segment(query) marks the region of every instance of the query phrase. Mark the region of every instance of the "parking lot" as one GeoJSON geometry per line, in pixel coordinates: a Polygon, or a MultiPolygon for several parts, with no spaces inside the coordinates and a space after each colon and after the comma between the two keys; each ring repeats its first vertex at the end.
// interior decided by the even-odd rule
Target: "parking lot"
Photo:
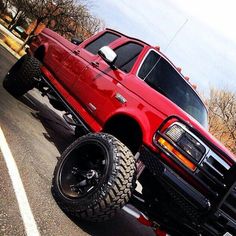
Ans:
{"type": "MultiPolygon", "coordinates": [[[[75,218],[71,218],[63,213],[54,200],[51,194],[51,183],[54,167],[60,154],[74,139],[74,133],[72,128],[65,123],[59,112],[52,109],[46,98],[42,98],[37,90],[32,90],[23,97],[17,100],[5,91],[2,85],[2,80],[9,69],[14,63],[17,60],[2,47],[0,47],[0,125],[19,171],[33,216],[35,220],[38,230],[41,235],[111,235],[135,235],[139,236],[146,235],[153,235],[152,230],[137,223],[136,220],[122,211],[112,220],[100,224],[94,223],[82,222],[75,218]]],[[[0,235],[26,235],[25,228],[8,171],[2,152],[0,152],[0,235]]]]}

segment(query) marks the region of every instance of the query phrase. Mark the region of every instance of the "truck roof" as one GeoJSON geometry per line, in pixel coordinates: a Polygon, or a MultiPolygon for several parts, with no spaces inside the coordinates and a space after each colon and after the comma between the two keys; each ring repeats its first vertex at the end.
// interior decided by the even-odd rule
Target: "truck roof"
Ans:
{"type": "Polygon", "coordinates": [[[113,32],[122,36],[130,39],[133,40],[141,42],[143,44],[148,45],[146,46],[151,46],[151,45],[141,40],[134,37],[131,37],[124,34],[116,30],[109,28],[104,29],[107,31],[109,31],[113,32]]]}
{"type": "MultiPolygon", "coordinates": [[[[109,28],[104,29],[107,31],[113,32],[129,39],[137,41],[145,45],[150,47],[151,48],[152,48],[157,51],[158,51],[158,53],[170,63],[179,73],[180,74],[184,77],[184,76],[178,69],[170,59],[164,54],[160,51],[160,47],[158,46],[153,46],[144,41],[141,40],[137,38],[128,36],[116,30],[109,28]]],[[[190,85],[192,84],[190,83],[189,83],[190,85]]]]}

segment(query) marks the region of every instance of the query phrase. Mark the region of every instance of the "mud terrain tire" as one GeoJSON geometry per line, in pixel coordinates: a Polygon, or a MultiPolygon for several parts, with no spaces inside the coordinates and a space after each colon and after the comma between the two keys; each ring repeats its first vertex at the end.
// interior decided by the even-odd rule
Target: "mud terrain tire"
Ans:
{"type": "Polygon", "coordinates": [[[28,55],[25,55],[22,57],[14,64],[5,77],[3,81],[3,87],[12,95],[16,97],[20,97],[21,96],[33,88],[35,84],[35,82],[32,77],[39,78],[40,76],[40,62],[35,58],[28,55]]]}
{"type": "Polygon", "coordinates": [[[134,158],[131,152],[128,148],[112,135],[104,133],[95,133],[83,136],[70,145],[64,152],[56,165],[52,182],[52,193],[58,204],[65,212],[86,220],[95,222],[99,222],[107,220],[113,216],[120,209],[126,204],[131,196],[131,194],[133,187],[135,172],[135,163],[134,158]],[[99,176],[93,184],[88,185],[89,181],[80,177],[86,173],[86,172],[92,174],[91,169],[95,171],[99,176]],[[87,191],[81,191],[84,187],[85,181],[87,185],[87,191]],[[77,189],[73,189],[76,185],[77,189]]]}

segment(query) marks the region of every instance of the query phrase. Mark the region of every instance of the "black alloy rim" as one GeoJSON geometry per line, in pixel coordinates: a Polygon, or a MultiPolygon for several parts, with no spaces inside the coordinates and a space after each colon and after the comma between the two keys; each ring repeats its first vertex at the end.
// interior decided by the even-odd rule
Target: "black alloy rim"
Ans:
{"type": "Polygon", "coordinates": [[[61,165],[59,172],[59,186],[62,193],[66,198],[74,199],[83,197],[91,193],[95,192],[97,188],[101,187],[104,182],[105,177],[107,176],[109,161],[108,157],[109,153],[103,144],[98,143],[97,140],[93,142],[82,143],[76,148],[70,152],[69,152],[61,165]]]}

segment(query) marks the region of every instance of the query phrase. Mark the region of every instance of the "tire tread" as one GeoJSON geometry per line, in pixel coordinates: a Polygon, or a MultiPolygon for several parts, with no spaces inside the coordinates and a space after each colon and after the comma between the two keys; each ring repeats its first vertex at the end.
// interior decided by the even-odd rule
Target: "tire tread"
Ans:
{"type": "Polygon", "coordinates": [[[35,84],[34,80],[31,78],[36,77],[37,79],[41,75],[40,68],[40,62],[35,58],[28,55],[25,55],[17,61],[15,65],[11,68],[9,72],[5,77],[3,81],[3,87],[11,94],[16,97],[20,97],[21,96],[33,88],[35,84]],[[16,66],[15,66],[18,62],[18,67],[17,69],[19,70],[15,70],[16,66]]]}
{"type": "MultiPolygon", "coordinates": [[[[134,178],[136,169],[135,165],[135,161],[132,153],[126,146],[113,136],[109,134],[103,133],[95,133],[91,134],[87,134],[86,138],[90,137],[93,138],[106,141],[113,149],[114,156],[113,161],[113,168],[110,175],[108,181],[112,184],[108,184],[104,187],[105,195],[101,192],[104,192],[101,190],[96,199],[90,202],[86,208],[82,209],[81,208],[78,203],[68,204],[68,202],[64,202],[60,195],[57,186],[56,188],[56,181],[55,177],[53,178],[52,193],[57,202],[61,208],[69,214],[73,214],[79,217],[89,221],[98,222],[102,221],[107,220],[113,216],[120,209],[127,203],[132,193],[133,178],[134,178]]],[[[66,153],[72,149],[76,144],[76,140],[74,145],[73,143],[65,152],[66,153]]],[[[58,167],[55,168],[54,176],[57,176],[58,167]]],[[[57,166],[59,166],[62,160],[59,160],[57,166]]],[[[85,136],[84,136],[79,139],[83,139],[85,136]]],[[[63,153],[62,156],[63,159],[63,153]]]]}

